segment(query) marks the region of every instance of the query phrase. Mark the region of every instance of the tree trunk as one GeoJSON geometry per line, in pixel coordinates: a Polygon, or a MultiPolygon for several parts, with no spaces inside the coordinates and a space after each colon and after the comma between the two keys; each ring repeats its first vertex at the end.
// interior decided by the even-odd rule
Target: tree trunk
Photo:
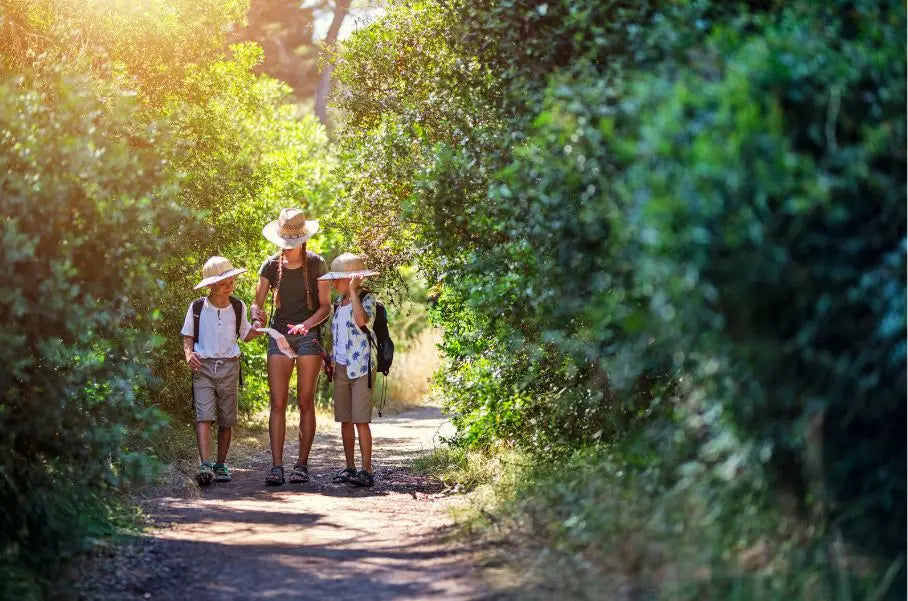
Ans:
{"type": "Polygon", "coordinates": [[[332,78],[334,67],[333,58],[326,60],[335,50],[337,38],[343,21],[349,11],[352,0],[336,0],[333,19],[322,46],[321,56],[325,61],[322,67],[318,84],[316,89],[315,114],[324,125],[328,127],[327,110],[327,104],[333,82],[332,78]]]}

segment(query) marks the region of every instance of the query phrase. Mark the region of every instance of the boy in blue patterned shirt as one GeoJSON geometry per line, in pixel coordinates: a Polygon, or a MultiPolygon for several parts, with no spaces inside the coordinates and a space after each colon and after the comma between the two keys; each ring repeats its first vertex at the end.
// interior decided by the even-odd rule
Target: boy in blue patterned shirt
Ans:
{"type": "Polygon", "coordinates": [[[333,343],[331,357],[334,364],[334,385],[333,394],[335,421],[340,423],[346,464],[346,468],[335,475],[332,481],[336,483],[348,482],[358,486],[373,486],[374,480],[371,462],[372,450],[372,439],[370,425],[372,412],[371,383],[374,377],[375,361],[365,329],[372,327],[376,311],[376,300],[372,293],[360,288],[363,278],[378,272],[366,270],[362,258],[351,253],[343,253],[331,263],[331,271],[318,280],[330,280],[340,296],[334,305],[335,309],[332,324],[333,343]],[[358,472],[355,467],[354,452],[355,434],[359,437],[362,465],[358,472]]]}

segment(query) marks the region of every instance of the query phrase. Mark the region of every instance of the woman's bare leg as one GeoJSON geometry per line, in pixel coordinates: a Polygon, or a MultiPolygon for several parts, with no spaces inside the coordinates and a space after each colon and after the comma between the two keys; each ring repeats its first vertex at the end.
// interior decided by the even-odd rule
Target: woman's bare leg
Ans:
{"type": "Polygon", "coordinates": [[[317,380],[322,364],[322,358],[316,354],[297,357],[298,393],[300,417],[299,436],[299,454],[298,463],[304,465],[308,463],[309,454],[313,443],[316,427],[316,421],[314,407],[314,396],[317,380]]]}
{"type": "Polygon", "coordinates": [[[269,435],[274,466],[283,466],[283,450],[286,427],[286,409],[289,392],[289,383],[294,365],[293,360],[283,355],[270,355],[267,359],[270,400],[269,435]]]}

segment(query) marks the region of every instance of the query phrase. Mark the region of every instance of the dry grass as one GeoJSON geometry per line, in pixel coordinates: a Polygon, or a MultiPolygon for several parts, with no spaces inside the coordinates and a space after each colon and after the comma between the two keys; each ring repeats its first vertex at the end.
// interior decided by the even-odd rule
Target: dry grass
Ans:
{"type": "MultiPolygon", "coordinates": [[[[441,354],[437,347],[441,339],[441,330],[434,328],[427,328],[421,332],[402,350],[395,353],[394,363],[388,379],[386,408],[392,413],[432,402],[430,395],[433,376],[441,364],[441,354]]],[[[379,376],[377,387],[379,391],[384,376],[379,376]]]]}

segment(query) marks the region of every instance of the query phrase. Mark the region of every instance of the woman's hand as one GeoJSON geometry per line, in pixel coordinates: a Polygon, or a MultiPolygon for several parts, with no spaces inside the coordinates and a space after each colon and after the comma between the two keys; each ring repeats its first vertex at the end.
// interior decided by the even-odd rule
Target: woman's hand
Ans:
{"type": "Polygon", "coordinates": [[[288,334],[293,335],[305,335],[309,333],[309,327],[305,323],[301,323],[296,325],[288,324],[288,334]]]}
{"type": "Polygon", "coordinates": [[[356,295],[357,292],[364,278],[364,275],[357,274],[359,275],[353,275],[350,279],[349,287],[351,296],[356,295]]]}
{"type": "Polygon", "coordinates": [[[253,321],[257,321],[261,324],[265,324],[265,318],[264,311],[257,305],[253,304],[251,307],[251,316],[253,321]]]}

